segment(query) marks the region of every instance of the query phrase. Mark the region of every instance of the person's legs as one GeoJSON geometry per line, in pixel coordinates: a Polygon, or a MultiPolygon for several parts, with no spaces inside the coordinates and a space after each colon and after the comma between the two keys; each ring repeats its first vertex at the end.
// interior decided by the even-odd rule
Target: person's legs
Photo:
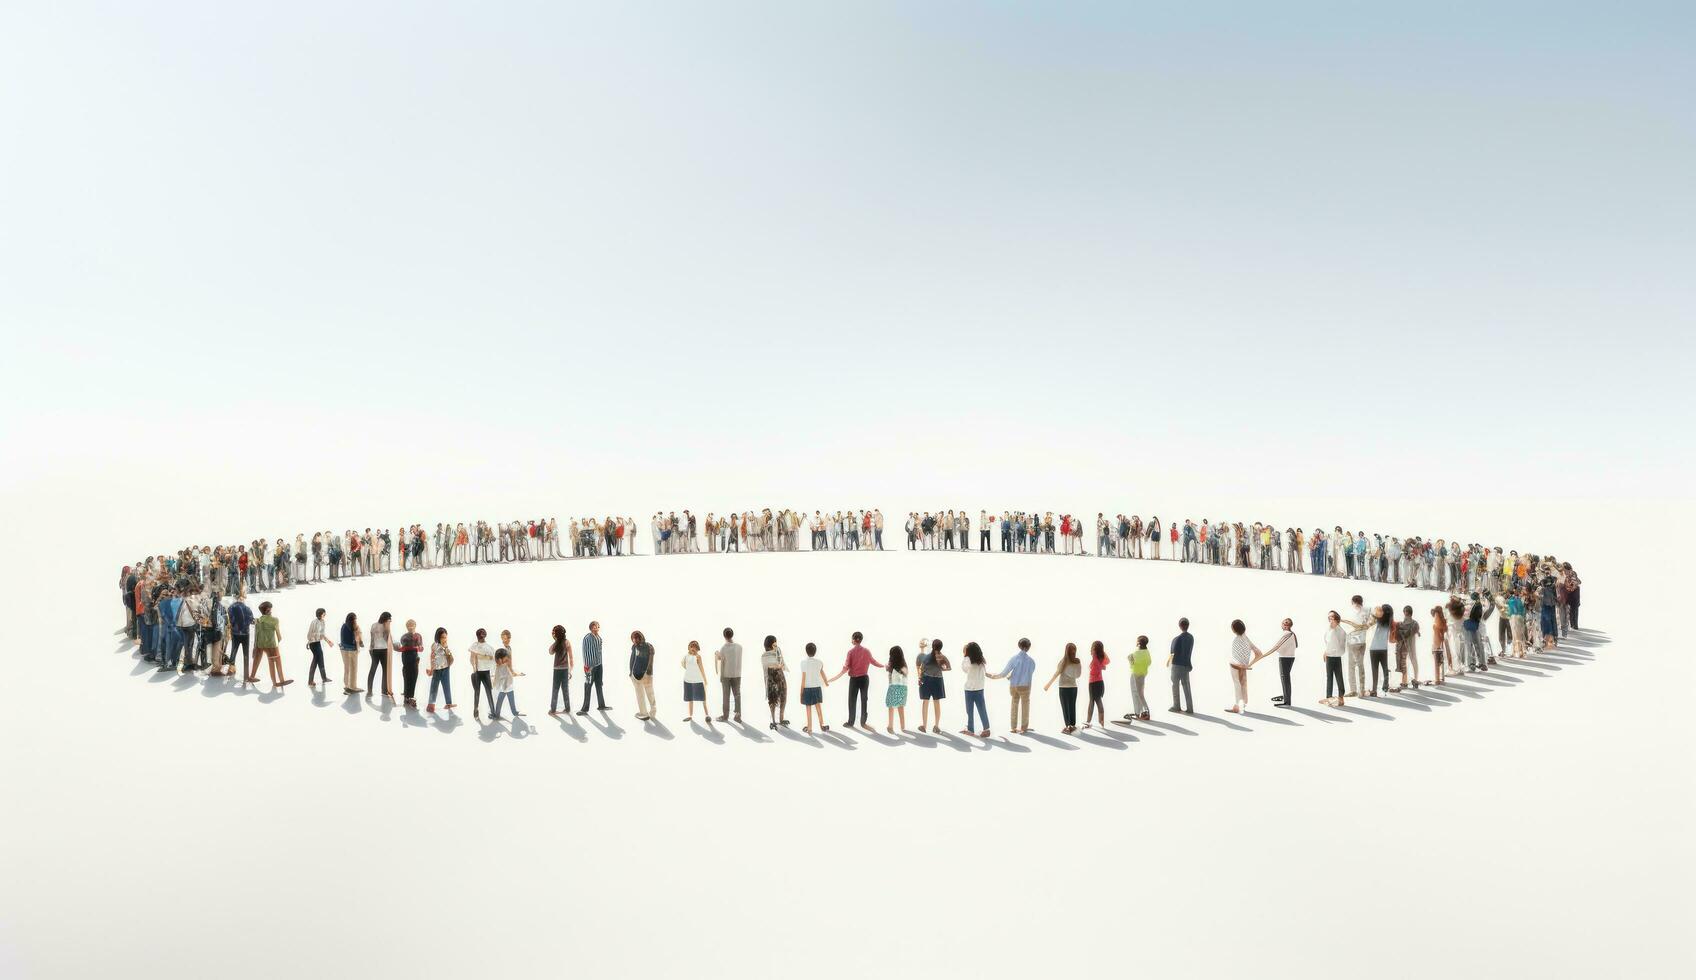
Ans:
{"type": "Polygon", "coordinates": [[[559,711],[559,700],[563,697],[565,704],[565,711],[570,712],[569,687],[570,671],[560,668],[554,668],[552,675],[552,681],[550,691],[550,715],[559,711]]]}
{"type": "Polygon", "coordinates": [[[1133,709],[1132,715],[1141,716],[1149,713],[1149,707],[1146,700],[1146,674],[1133,674],[1132,679],[1133,709]]]}
{"type": "Polygon", "coordinates": [[[1361,691],[1365,690],[1364,646],[1348,646],[1348,672],[1350,688],[1348,692],[1348,696],[1358,696],[1361,691]]]}
{"type": "Polygon", "coordinates": [[[1061,687],[1059,691],[1064,727],[1071,728],[1076,726],[1075,708],[1077,693],[1077,687],[1061,687]]]}
{"type": "Polygon", "coordinates": [[[376,691],[375,682],[378,672],[386,658],[382,650],[373,649],[368,651],[369,659],[369,666],[366,684],[367,690],[376,691]]]}
{"type": "Polygon", "coordinates": [[[1287,706],[1292,704],[1292,672],[1295,662],[1295,657],[1279,657],[1279,663],[1281,694],[1281,703],[1287,706]]]}

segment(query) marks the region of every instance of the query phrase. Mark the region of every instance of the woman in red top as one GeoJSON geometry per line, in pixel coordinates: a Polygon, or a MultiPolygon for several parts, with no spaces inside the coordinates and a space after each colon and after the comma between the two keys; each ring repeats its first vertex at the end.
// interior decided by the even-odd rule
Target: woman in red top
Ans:
{"type": "Polygon", "coordinates": [[[1099,713],[1099,726],[1105,728],[1106,724],[1103,696],[1105,686],[1103,672],[1109,661],[1102,642],[1098,640],[1091,643],[1088,689],[1089,697],[1084,728],[1091,728],[1090,720],[1099,713]]]}

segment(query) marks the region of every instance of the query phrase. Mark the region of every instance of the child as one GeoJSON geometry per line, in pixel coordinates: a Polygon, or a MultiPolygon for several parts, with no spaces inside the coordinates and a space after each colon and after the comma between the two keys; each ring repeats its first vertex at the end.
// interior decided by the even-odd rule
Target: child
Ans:
{"type": "Polygon", "coordinates": [[[1138,635],[1136,648],[1131,658],[1133,706],[1133,712],[1126,718],[1146,721],[1150,719],[1150,711],[1145,695],[1145,682],[1153,659],[1148,646],[1149,641],[1147,635],[1138,635]]]}
{"type": "Polygon", "coordinates": [[[888,711],[888,722],[885,730],[892,735],[895,731],[895,724],[898,714],[902,733],[909,731],[905,722],[905,706],[908,694],[908,676],[904,652],[899,645],[890,647],[887,666],[888,684],[886,692],[886,707],[888,711]]]}
{"type": "Polygon", "coordinates": [[[829,726],[823,723],[822,688],[830,683],[824,672],[824,665],[817,655],[816,644],[810,642],[805,645],[805,657],[800,665],[802,684],[801,702],[804,710],[804,731],[810,734],[813,730],[812,721],[816,710],[820,731],[829,731],[829,726]]]}
{"type": "Polygon", "coordinates": [[[491,715],[491,720],[502,721],[501,708],[503,702],[509,707],[513,718],[522,717],[516,706],[514,684],[514,678],[524,675],[513,670],[510,653],[507,648],[503,647],[496,650],[493,683],[495,695],[494,709],[491,715]]]}
{"type": "Polygon", "coordinates": [[[705,705],[705,677],[700,654],[700,644],[692,640],[688,645],[687,652],[682,662],[684,670],[683,682],[685,699],[689,714],[685,721],[693,725],[693,714],[696,703],[701,703],[705,722],[710,726],[713,721],[705,705]]]}
{"type": "Polygon", "coordinates": [[[1410,686],[1416,690],[1421,685],[1418,676],[1416,647],[1418,638],[1422,632],[1420,625],[1416,620],[1411,606],[1404,606],[1401,620],[1396,623],[1395,635],[1397,668],[1401,676],[1401,686],[1395,689],[1396,693],[1410,686]]]}

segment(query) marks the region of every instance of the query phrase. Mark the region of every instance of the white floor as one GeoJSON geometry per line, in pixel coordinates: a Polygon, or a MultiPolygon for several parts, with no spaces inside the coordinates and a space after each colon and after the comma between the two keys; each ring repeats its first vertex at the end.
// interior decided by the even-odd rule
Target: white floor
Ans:
{"type": "MultiPolygon", "coordinates": [[[[1584,633],[1559,651],[1428,692],[1323,710],[1318,641],[1324,610],[1345,606],[1353,585],[1303,576],[1085,558],[895,553],[693,556],[440,570],[295,589],[275,597],[293,686],[279,695],[144,670],[119,636],[109,562],[32,577],[35,609],[11,607],[13,700],[0,912],[0,976],[378,975],[415,970],[717,976],[1022,976],[1179,970],[1207,975],[1681,975],[1696,964],[1680,933],[1691,914],[1692,743],[1684,724],[1690,658],[1646,631],[1679,619],[1622,602],[1617,568],[1589,567],[1584,633]],[[1031,636],[1045,677],[1064,641],[1108,643],[1110,716],[1130,710],[1124,656],[1139,631],[1162,653],[1180,614],[1197,624],[1197,717],[1167,715],[1162,683],[1152,683],[1157,722],[1062,738],[1055,694],[1038,694],[1035,737],[1007,737],[1005,687],[990,691],[994,739],[784,732],[684,724],[677,662],[688,639],[711,643],[730,624],[750,649],[771,632],[795,660],[812,639],[837,663],[857,628],[876,652],[940,635],[951,651],[976,638],[998,667],[1020,634],[1031,636]],[[512,628],[523,669],[520,724],[473,723],[468,679],[458,670],[460,714],[452,720],[306,688],[303,625],[318,605],[448,626],[461,652],[475,627],[512,628]],[[644,629],[661,650],[662,725],[643,727],[615,665],[609,715],[586,726],[547,717],[546,630],[561,621],[576,640],[590,617],[603,622],[614,664],[630,629],[644,629]],[[1306,642],[1296,679],[1303,712],[1274,712],[1275,664],[1253,673],[1254,715],[1228,719],[1227,622],[1239,616],[1266,642],[1287,613],[1306,642]]],[[[1437,594],[1371,586],[1365,598],[1428,609],[1437,594]]],[[[955,674],[946,707],[950,732],[964,721],[955,674]]],[[[828,720],[841,724],[845,689],[830,689],[828,720]]],[[[748,721],[765,717],[751,678],[748,721]]]]}

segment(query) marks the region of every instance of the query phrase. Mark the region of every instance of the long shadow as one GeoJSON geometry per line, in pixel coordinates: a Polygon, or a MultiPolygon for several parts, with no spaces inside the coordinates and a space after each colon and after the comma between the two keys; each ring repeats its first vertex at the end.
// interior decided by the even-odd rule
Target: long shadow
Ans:
{"type": "Polygon", "coordinates": [[[1333,710],[1386,721],[1394,721],[1394,716],[1389,714],[1345,704],[1333,710]]]}
{"type": "Polygon", "coordinates": [[[1287,718],[1244,710],[1242,717],[1290,727],[1301,727],[1300,723],[1287,718]]]}
{"type": "Polygon", "coordinates": [[[1155,719],[1151,719],[1142,723],[1159,730],[1190,736],[1196,736],[1198,732],[1173,723],[1155,719]]]}
{"type": "Polygon", "coordinates": [[[913,730],[906,739],[907,743],[919,748],[926,749],[934,749],[939,747],[939,741],[928,733],[920,733],[913,730]]]}
{"type": "Polygon", "coordinates": [[[896,736],[872,731],[861,730],[858,734],[862,737],[881,746],[890,747],[898,746],[902,743],[902,739],[896,736]]]}
{"type": "Polygon", "coordinates": [[[1243,732],[1252,732],[1250,728],[1236,724],[1225,718],[1198,712],[1188,716],[1195,719],[1217,724],[1234,731],[1243,732]]]}
{"type": "Polygon", "coordinates": [[[1032,731],[1028,731],[1022,736],[1047,747],[1070,751],[1079,751],[1078,747],[1066,741],[1032,731]]]}
{"type": "Polygon", "coordinates": [[[704,740],[715,745],[722,745],[726,742],[724,735],[713,725],[703,725],[692,720],[689,724],[692,731],[704,740]]]}
{"type": "Polygon", "coordinates": [[[1431,712],[1431,705],[1412,699],[1405,695],[1386,694],[1373,701],[1384,706],[1424,712],[1431,712]]]}
{"type": "Polygon", "coordinates": [[[1493,671],[1498,670],[1512,674],[1541,677],[1550,675],[1546,672],[1553,671],[1557,672],[1565,669],[1559,664],[1547,659],[1540,661],[1516,659],[1510,660],[1499,659],[1497,663],[1491,666],[1493,671]]]}
{"type": "Polygon", "coordinates": [[[1019,754],[1027,754],[1031,752],[1030,747],[1010,740],[1007,736],[994,736],[983,741],[984,747],[989,750],[996,751],[1004,751],[1019,754]]]}
{"type": "Polygon", "coordinates": [[[820,742],[810,734],[793,727],[786,727],[780,726],[779,732],[785,739],[814,748],[823,748],[820,742]]]}
{"type": "Polygon", "coordinates": [[[581,744],[587,741],[588,736],[584,726],[578,723],[573,715],[567,714],[554,716],[560,732],[581,744]]]}
{"type": "Polygon", "coordinates": [[[946,731],[939,731],[933,727],[931,734],[939,745],[961,752],[971,752],[972,748],[965,740],[946,731]]]}
{"type": "Polygon", "coordinates": [[[589,726],[595,729],[601,734],[613,741],[621,739],[625,732],[607,713],[592,713],[583,717],[588,719],[589,726]]]}
{"type": "Polygon", "coordinates": [[[478,729],[477,733],[480,740],[486,743],[491,743],[497,740],[503,732],[499,723],[486,718],[477,720],[478,729]]]}
{"type": "Polygon", "coordinates": [[[729,725],[730,729],[744,738],[757,743],[771,742],[771,738],[756,726],[738,722],[729,725]]]}
{"type": "Polygon", "coordinates": [[[822,744],[848,751],[856,751],[857,747],[847,735],[832,726],[831,731],[817,731],[813,734],[822,744]]]}
{"type": "Polygon", "coordinates": [[[1105,733],[1098,734],[1098,730],[1087,731],[1081,728],[1071,736],[1080,742],[1097,747],[1119,750],[1127,749],[1128,742],[1122,739],[1106,737],[1105,733]]]}
{"type": "Polygon", "coordinates": [[[651,718],[643,724],[642,731],[647,734],[651,735],[666,741],[671,741],[675,739],[675,735],[659,720],[651,718]]]}
{"type": "Polygon", "coordinates": [[[464,722],[455,712],[445,712],[429,715],[431,728],[435,731],[443,733],[450,733],[462,726],[464,722]]]}
{"type": "Polygon", "coordinates": [[[363,705],[360,695],[356,694],[349,694],[344,696],[341,705],[343,711],[350,715],[355,715],[360,714],[363,710],[363,705]]]}
{"type": "Polygon", "coordinates": [[[1352,724],[1352,719],[1337,716],[1329,712],[1324,712],[1305,707],[1291,705],[1287,710],[1329,724],[1352,724]]]}
{"type": "Polygon", "coordinates": [[[508,731],[511,737],[516,740],[521,740],[528,737],[537,730],[521,717],[516,717],[511,720],[508,731]]]}
{"type": "Polygon", "coordinates": [[[414,707],[409,708],[402,705],[401,723],[404,728],[426,728],[427,724],[425,713],[414,707]]]}
{"type": "Polygon", "coordinates": [[[1116,719],[1111,722],[1112,725],[1133,731],[1140,731],[1144,734],[1151,735],[1157,737],[1164,737],[1165,733],[1155,728],[1143,729],[1139,730],[1135,728],[1136,721],[1121,719],[1116,719]]]}

